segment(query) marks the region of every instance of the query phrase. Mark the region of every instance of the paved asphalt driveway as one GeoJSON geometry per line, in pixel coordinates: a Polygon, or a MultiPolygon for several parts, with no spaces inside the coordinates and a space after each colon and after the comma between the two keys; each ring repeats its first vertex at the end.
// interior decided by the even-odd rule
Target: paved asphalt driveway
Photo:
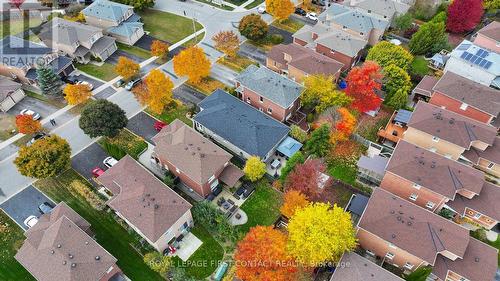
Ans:
{"type": "Polygon", "coordinates": [[[267,55],[265,51],[257,47],[246,42],[239,46],[241,47],[240,48],[237,54],[251,58],[258,62],[262,65],[266,65],[266,59],[267,55]]]}
{"type": "MultiPolygon", "coordinates": [[[[150,51],[152,42],[159,39],[156,38],[147,34],[144,34],[134,45],[134,46],[150,51]]],[[[171,43],[167,42],[168,41],[161,40],[169,45],[173,45],[171,43]]]]}
{"type": "Polygon", "coordinates": [[[115,93],[116,93],[116,91],[113,87],[109,86],[108,87],[99,92],[98,94],[94,95],[95,98],[100,99],[106,99],[115,93]]]}
{"type": "Polygon", "coordinates": [[[142,137],[147,141],[153,145],[153,141],[150,139],[158,133],[153,126],[157,120],[143,111],[133,117],[128,121],[127,128],[136,134],[142,137]]]}
{"type": "Polygon", "coordinates": [[[199,92],[194,89],[183,84],[176,88],[173,92],[173,96],[177,99],[181,100],[182,102],[187,104],[196,105],[202,100],[206,97],[204,94],[199,92]]]}
{"type": "Polygon", "coordinates": [[[58,108],[39,100],[28,96],[27,95],[24,99],[19,102],[13,107],[6,112],[9,114],[16,115],[20,113],[21,110],[26,108],[34,111],[40,114],[42,119],[47,117],[58,110],[58,108]]]}
{"type": "Polygon", "coordinates": [[[123,56],[128,58],[137,63],[140,63],[145,60],[144,59],[134,55],[118,49],[105,61],[107,62],[116,65],[118,62],[119,57],[123,56]]]}
{"type": "Polygon", "coordinates": [[[5,212],[17,223],[25,230],[28,228],[24,225],[24,221],[28,216],[34,215],[38,217],[42,215],[38,208],[39,205],[45,202],[47,202],[55,206],[54,202],[34,187],[31,185],[18,193],[7,201],[1,204],[0,208],[5,212]]]}
{"type": "Polygon", "coordinates": [[[96,185],[92,177],[92,171],[95,167],[99,167],[106,171],[106,168],[102,162],[108,155],[101,147],[98,143],[94,143],[89,146],[76,155],[72,157],[71,161],[73,169],[75,170],[83,176],[90,182],[94,185],[96,185]]]}
{"type": "Polygon", "coordinates": [[[90,83],[94,86],[93,89],[97,89],[98,88],[102,85],[103,85],[103,82],[100,81],[92,78],[88,76],[83,74],[78,74],[80,75],[75,75],[76,78],[81,81],[85,81],[90,83]]]}
{"type": "Polygon", "coordinates": [[[269,25],[269,34],[279,34],[283,37],[283,41],[282,44],[288,44],[293,43],[293,33],[290,32],[276,27],[272,25],[269,25]]]}

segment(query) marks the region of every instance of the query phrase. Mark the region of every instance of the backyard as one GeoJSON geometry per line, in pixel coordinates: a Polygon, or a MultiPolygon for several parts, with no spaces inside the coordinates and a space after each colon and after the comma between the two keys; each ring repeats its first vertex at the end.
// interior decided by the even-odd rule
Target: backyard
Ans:
{"type": "Polygon", "coordinates": [[[112,151],[108,151],[110,146],[116,147],[123,153],[122,158],[125,153],[131,156],[136,159],[138,159],[140,154],[147,149],[147,144],[143,138],[138,136],[125,128],[120,131],[118,135],[112,138],[106,137],[99,139],[98,143],[112,156],[118,159],[122,157],[114,156],[112,151]]]}
{"type": "Polygon", "coordinates": [[[81,71],[82,71],[90,75],[105,81],[109,81],[113,79],[119,75],[115,72],[115,66],[109,63],[104,63],[103,65],[99,66],[90,63],[86,64],[84,64],[74,63],[75,67],[81,71]]]}
{"type": "MultiPolygon", "coordinates": [[[[171,44],[175,43],[195,32],[193,29],[193,22],[191,19],[170,13],[158,11],[158,10],[147,9],[138,13],[144,23],[144,27],[145,31],[149,31],[151,36],[168,42],[171,44]]],[[[203,28],[200,23],[196,22],[195,25],[197,31],[203,28]]]]}

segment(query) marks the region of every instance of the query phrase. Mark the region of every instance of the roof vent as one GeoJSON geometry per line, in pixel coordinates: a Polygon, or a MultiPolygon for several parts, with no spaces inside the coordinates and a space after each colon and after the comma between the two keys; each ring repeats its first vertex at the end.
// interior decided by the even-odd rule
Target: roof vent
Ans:
{"type": "Polygon", "coordinates": [[[77,267],[76,266],[76,263],[72,263],[71,266],[73,268],[77,267]]]}
{"type": "Polygon", "coordinates": [[[399,216],[397,216],[397,220],[400,221],[401,221],[401,217],[399,216]]]}
{"type": "Polygon", "coordinates": [[[390,213],[392,214],[395,214],[395,211],[393,210],[392,209],[390,213]]]}
{"type": "Polygon", "coordinates": [[[61,244],[59,244],[58,243],[57,248],[61,248],[61,244]]]}
{"type": "Polygon", "coordinates": [[[61,263],[64,265],[68,264],[67,263],[67,261],[65,260],[61,263]]]}
{"type": "Polygon", "coordinates": [[[154,209],[158,209],[159,207],[159,205],[158,204],[154,204],[154,209]]]}
{"type": "Polygon", "coordinates": [[[412,222],[411,221],[407,221],[407,225],[410,226],[412,225],[412,222]]]}
{"type": "Polygon", "coordinates": [[[69,259],[73,259],[73,255],[72,254],[68,254],[69,259]]]}
{"type": "Polygon", "coordinates": [[[51,250],[51,254],[54,254],[56,252],[53,250],[51,250]]]}
{"type": "Polygon", "coordinates": [[[100,256],[95,256],[95,260],[100,260],[100,256]]]}
{"type": "Polygon", "coordinates": [[[90,243],[87,241],[85,241],[85,245],[88,245],[90,243]]]}
{"type": "Polygon", "coordinates": [[[396,235],[394,234],[392,234],[392,238],[396,238],[396,235]]]}
{"type": "Polygon", "coordinates": [[[479,262],[480,261],[479,257],[475,257],[475,262],[479,262]]]}

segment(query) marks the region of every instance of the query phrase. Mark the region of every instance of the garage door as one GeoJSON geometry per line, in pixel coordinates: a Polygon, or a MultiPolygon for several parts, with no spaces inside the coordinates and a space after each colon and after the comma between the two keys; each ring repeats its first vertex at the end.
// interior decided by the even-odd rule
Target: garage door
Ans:
{"type": "Polygon", "coordinates": [[[21,90],[17,90],[17,91],[13,93],[3,100],[0,104],[0,110],[4,112],[8,111],[11,108],[18,102],[22,100],[25,96],[24,92],[21,90]]]}

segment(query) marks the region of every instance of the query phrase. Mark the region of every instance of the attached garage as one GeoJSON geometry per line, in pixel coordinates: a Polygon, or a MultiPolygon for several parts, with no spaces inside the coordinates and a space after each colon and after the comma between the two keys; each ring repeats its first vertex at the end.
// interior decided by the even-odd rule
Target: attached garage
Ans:
{"type": "Polygon", "coordinates": [[[11,108],[17,103],[25,97],[25,93],[21,88],[21,84],[13,81],[5,77],[0,77],[0,111],[5,112],[11,108]]]}

